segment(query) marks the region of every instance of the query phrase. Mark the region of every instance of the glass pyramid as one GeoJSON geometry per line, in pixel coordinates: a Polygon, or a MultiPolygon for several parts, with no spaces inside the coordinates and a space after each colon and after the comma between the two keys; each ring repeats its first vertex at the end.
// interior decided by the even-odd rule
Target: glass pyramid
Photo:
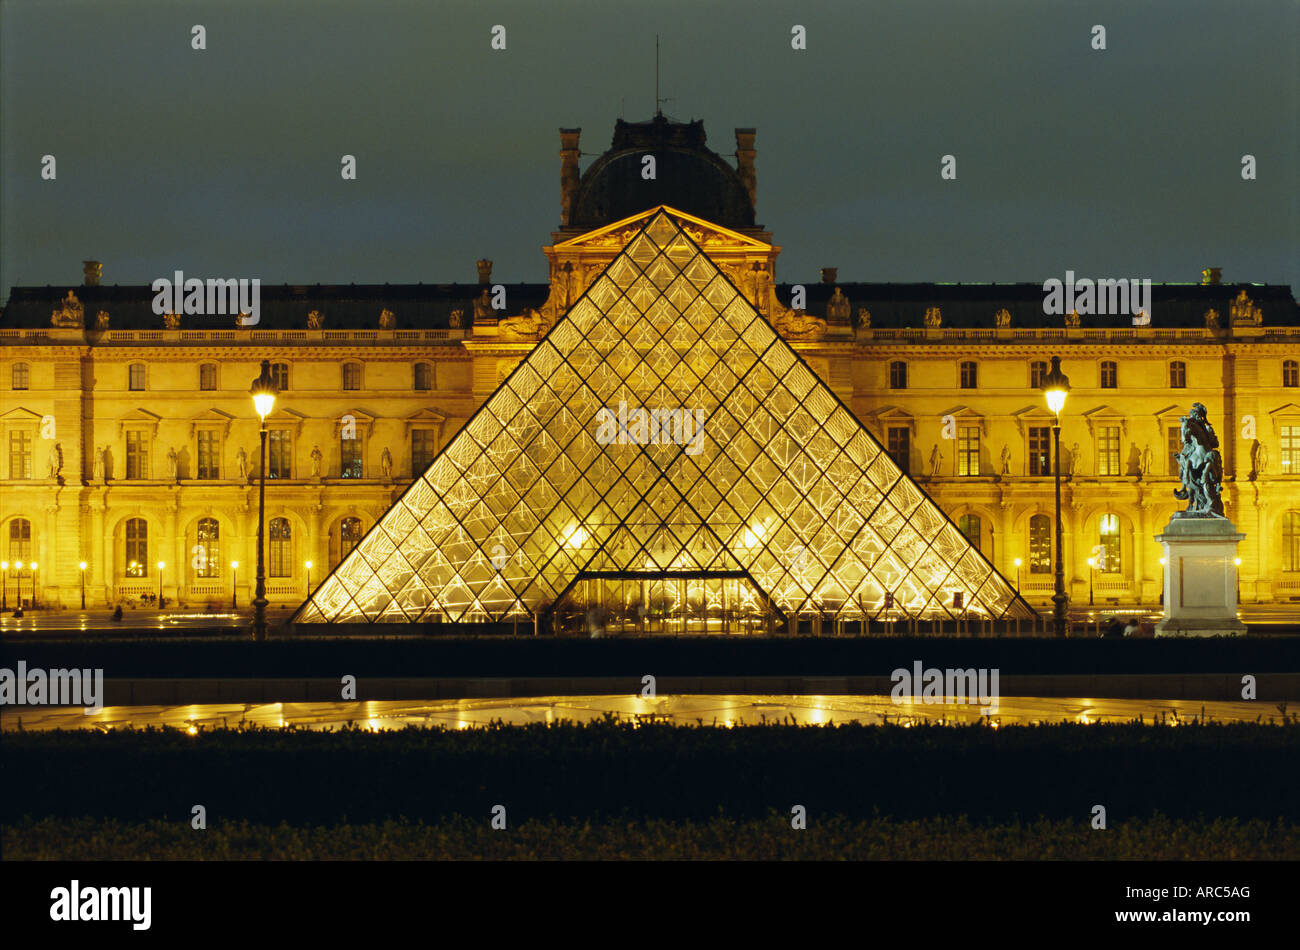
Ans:
{"type": "Polygon", "coordinates": [[[669,212],[661,207],[444,448],[426,470],[298,609],[296,623],[480,621],[528,617],[571,599],[590,580],[618,580],[641,591],[640,615],[687,610],[698,586],[707,611],[731,584],[732,606],[790,616],[817,615],[853,620],[882,615],[892,593],[891,617],[1034,616],[1034,612],[922,490],[900,470],[869,432],[687,235],[669,212]],[[664,596],[654,605],[638,580],[659,583],[664,596]]]}

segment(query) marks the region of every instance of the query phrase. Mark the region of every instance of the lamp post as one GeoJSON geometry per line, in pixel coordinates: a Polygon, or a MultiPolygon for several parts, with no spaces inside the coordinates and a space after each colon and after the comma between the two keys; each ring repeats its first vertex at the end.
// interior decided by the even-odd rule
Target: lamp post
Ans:
{"type": "Polygon", "coordinates": [[[1055,457],[1054,470],[1056,529],[1056,559],[1054,576],[1053,615],[1055,636],[1064,637],[1067,632],[1067,614],[1068,596],[1065,591],[1063,557],[1063,529],[1061,501],[1060,413],[1064,407],[1070,387],[1068,377],[1060,371],[1060,356],[1052,356],[1050,372],[1043,378],[1042,386],[1047,404],[1054,415],[1053,434],[1055,457]]]}
{"type": "Polygon", "coordinates": [[[1167,563],[1167,558],[1162,556],[1159,560],[1159,562],[1162,568],[1161,581],[1161,585],[1160,603],[1162,607],[1164,603],[1165,581],[1165,575],[1164,568],[1167,563]]]}
{"type": "Polygon", "coordinates": [[[237,609],[237,572],[239,565],[238,560],[232,560],[230,565],[232,569],[232,610],[237,609]]]}
{"type": "Polygon", "coordinates": [[[7,611],[7,573],[9,566],[8,561],[0,561],[0,611],[7,611]]]}
{"type": "Polygon", "coordinates": [[[1239,569],[1242,562],[1240,557],[1235,557],[1234,560],[1236,584],[1236,600],[1238,608],[1240,607],[1240,580],[1239,569]]]}
{"type": "Polygon", "coordinates": [[[264,557],[264,534],[266,455],[268,434],[265,422],[266,416],[273,410],[278,388],[271,374],[269,360],[262,360],[261,373],[253,382],[250,391],[256,411],[260,417],[259,496],[257,539],[257,562],[254,607],[255,611],[253,637],[256,642],[265,641],[267,635],[264,557]]]}
{"type": "Polygon", "coordinates": [[[1087,562],[1090,569],[1089,574],[1089,606],[1092,607],[1094,603],[1094,598],[1093,591],[1096,566],[1097,562],[1095,557],[1090,557],[1087,562]]]}
{"type": "Polygon", "coordinates": [[[1021,585],[1020,578],[1020,571],[1022,563],[1022,558],[1015,558],[1013,563],[1016,569],[1016,582],[1017,593],[1019,593],[1021,585]]]}
{"type": "Polygon", "coordinates": [[[32,601],[31,605],[32,609],[36,609],[37,605],[37,595],[38,563],[34,561],[30,565],[32,573],[32,601]]]}
{"type": "Polygon", "coordinates": [[[165,567],[165,562],[161,560],[157,562],[159,584],[158,585],[158,606],[161,611],[163,605],[163,574],[165,567]]]}
{"type": "Polygon", "coordinates": [[[305,565],[307,576],[307,594],[310,595],[311,591],[311,571],[314,563],[310,560],[306,560],[305,565]]]}
{"type": "Polygon", "coordinates": [[[87,562],[81,561],[79,564],[80,577],[81,599],[81,608],[84,612],[86,608],[85,595],[85,572],[87,568],[87,562]]]}

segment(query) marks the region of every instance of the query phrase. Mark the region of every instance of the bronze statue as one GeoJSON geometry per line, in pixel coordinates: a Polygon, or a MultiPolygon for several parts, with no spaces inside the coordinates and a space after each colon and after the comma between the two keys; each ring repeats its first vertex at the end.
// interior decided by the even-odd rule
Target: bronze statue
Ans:
{"type": "Polygon", "coordinates": [[[1179,469],[1182,487],[1173,493],[1177,499],[1190,501],[1186,511],[1174,513],[1174,517],[1226,517],[1220,495],[1223,471],[1218,438],[1208,420],[1206,407],[1198,402],[1193,404],[1190,415],[1179,418],[1182,448],[1178,455],[1179,469]]]}

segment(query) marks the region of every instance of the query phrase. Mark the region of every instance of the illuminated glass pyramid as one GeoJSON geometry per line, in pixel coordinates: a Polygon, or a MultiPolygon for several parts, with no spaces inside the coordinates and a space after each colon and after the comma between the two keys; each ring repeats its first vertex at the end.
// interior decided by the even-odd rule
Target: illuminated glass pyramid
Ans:
{"type": "Polygon", "coordinates": [[[637,616],[663,619],[725,609],[784,622],[791,616],[877,617],[893,594],[891,616],[947,617],[962,612],[994,617],[1035,615],[1008,584],[699,248],[667,211],[660,208],[446,446],[425,471],[297,611],[296,623],[479,621],[528,616],[555,605],[592,603],[591,581],[637,616]]]}

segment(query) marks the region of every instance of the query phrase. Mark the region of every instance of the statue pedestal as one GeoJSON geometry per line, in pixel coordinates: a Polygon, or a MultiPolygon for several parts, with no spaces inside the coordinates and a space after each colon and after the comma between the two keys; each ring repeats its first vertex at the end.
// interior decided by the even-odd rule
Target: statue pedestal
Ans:
{"type": "Polygon", "coordinates": [[[1175,517],[1155,539],[1162,544],[1165,553],[1164,580],[1164,616],[1155,628],[1155,637],[1243,635],[1247,626],[1237,618],[1237,569],[1234,563],[1238,542],[1244,538],[1231,521],[1218,517],[1175,517]]]}

